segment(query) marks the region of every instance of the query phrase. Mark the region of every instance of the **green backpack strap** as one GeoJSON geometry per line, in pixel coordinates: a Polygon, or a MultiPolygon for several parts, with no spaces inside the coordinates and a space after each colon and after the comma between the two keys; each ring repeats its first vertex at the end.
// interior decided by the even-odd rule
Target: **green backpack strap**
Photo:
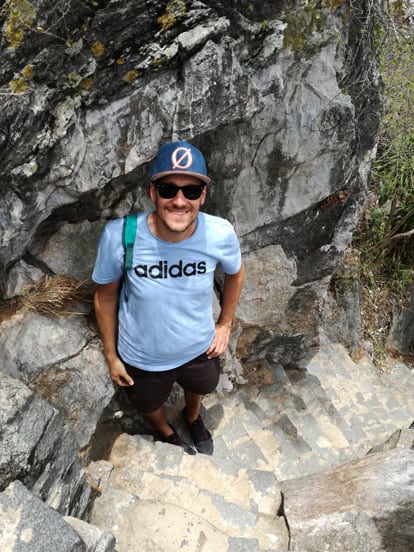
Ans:
{"type": "Polygon", "coordinates": [[[124,268],[122,281],[124,289],[125,301],[128,302],[128,297],[126,287],[126,279],[127,271],[132,267],[132,263],[133,253],[136,235],[137,223],[137,214],[129,214],[124,217],[122,240],[123,245],[125,253],[124,258],[124,268]]]}

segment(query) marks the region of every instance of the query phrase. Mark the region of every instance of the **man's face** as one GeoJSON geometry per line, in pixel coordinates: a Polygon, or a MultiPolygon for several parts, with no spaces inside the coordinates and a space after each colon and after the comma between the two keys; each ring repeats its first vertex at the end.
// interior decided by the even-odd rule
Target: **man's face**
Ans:
{"type": "MultiPolygon", "coordinates": [[[[206,194],[206,187],[204,186],[198,199],[187,199],[182,190],[178,190],[175,196],[171,198],[162,198],[163,190],[157,189],[157,185],[166,186],[170,184],[180,187],[195,187],[199,188],[202,183],[196,178],[190,175],[181,174],[167,175],[154,183],[151,183],[150,190],[150,196],[156,207],[156,216],[153,220],[154,227],[152,229],[157,236],[165,241],[178,242],[186,239],[191,236],[195,229],[195,220],[205,200],[206,194]]],[[[189,188],[193,191],[197,191],[197,189],[189,188]]]]}

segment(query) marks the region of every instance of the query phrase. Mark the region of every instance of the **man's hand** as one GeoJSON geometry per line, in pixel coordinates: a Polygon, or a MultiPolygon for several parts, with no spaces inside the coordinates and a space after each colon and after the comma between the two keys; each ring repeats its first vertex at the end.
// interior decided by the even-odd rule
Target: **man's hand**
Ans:
{"type": "Polygon", "coordinates": [[[213,340],[207,352],[208,358],[216,357],[224,353],[229,343],[231,332],[231,326],[218,323],[216,323],[215,328],[215,335],[213,340]]]}
{"type": "Polygon", "coordinates": [[[107,362],[111,379],[119,386],[126,387],[134,385],[134,380],[129,376],[123,363],[120,358],[115,359],[107,362]]]}

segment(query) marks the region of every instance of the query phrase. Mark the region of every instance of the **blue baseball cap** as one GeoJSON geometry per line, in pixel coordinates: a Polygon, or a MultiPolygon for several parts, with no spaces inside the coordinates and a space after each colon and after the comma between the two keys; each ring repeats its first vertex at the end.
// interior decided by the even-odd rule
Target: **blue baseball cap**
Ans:
{"type": "Polygon", "coordinates": [[[202,153],[194,146],[184,141],[177,141],[165,144],[159,149],[153,164],[151,174],[151,181],[157,180],[167,175],[178,174],[187,174],[195,177],[203,182],[208,184],[211,180],[207,175],[206,164],[202,153]]]}

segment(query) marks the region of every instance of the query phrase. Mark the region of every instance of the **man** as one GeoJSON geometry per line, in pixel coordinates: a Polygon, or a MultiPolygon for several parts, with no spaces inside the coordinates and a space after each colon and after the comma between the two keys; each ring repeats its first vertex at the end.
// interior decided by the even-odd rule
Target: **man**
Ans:
{"type": "Polygon", "coordinates": [[[123,283],[127,296],[120,292],[124,262],[122,239],[123,219],[112,220],[106,225],[100,240],[93,278],[98,285],[95,295],[95,311],[103,343],[103,347],[111,378],[118,385],[125,388],[132,403],[153,425],[164,442],[180,446],[193,455],[195,450],[184,442],[167,420],[163,406],[175,381],[184,389],[185,406],[182,415],[198,452],[212,455],[213,445],[211,434],[205,426],[199,412],[203,396],[216,388],[219,377],[219,357],[228,346],[233,318],[244,280],[244,271],[238,241],[233,228],[227,220],[199,212],[206,198],[207,185],[210,181],[202,153],[190,143],[178,141],[162,145],[156,157],[151,172],[150,197],[156,209],[138,215],[132,267],[123,283]],[[221,266],[225,276],[219,319],[214,324],[212,304],[214,273],[217,263],[221,266]]]}

